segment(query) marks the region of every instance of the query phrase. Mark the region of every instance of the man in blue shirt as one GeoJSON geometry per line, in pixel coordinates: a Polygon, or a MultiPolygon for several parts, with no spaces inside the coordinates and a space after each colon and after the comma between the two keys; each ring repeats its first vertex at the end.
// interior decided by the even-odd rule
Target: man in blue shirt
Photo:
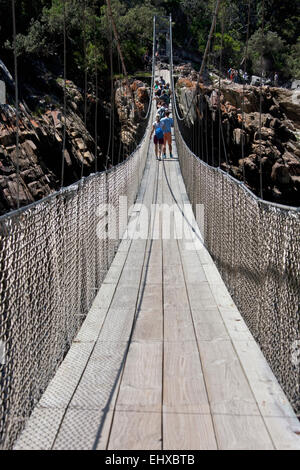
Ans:
{"type": "Polygon", "coordinates": [[[164,135],[163,157],[164,158],[166,158],[166,147],[168,143],[168,145],[170,154],[170,158],[172,158],[172,144],[171,127],[173,127],[174,123],[173,124],[173,119],[169,117],[170,113],[169,111],[164,112],[166,117],[165,117],[160,121],[161,127],[163,131],[164,135]]]}

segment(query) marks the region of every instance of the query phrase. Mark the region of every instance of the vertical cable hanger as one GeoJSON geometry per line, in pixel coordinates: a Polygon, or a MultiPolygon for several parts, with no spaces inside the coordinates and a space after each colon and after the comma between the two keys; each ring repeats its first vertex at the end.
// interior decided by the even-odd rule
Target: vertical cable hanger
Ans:
{"type": "Polygon", "coordinates": [[[242,157],[243,165],[242,163],[243,177],[243,181],[245,184],[245,174],[244,157],[245,153],[244,152],[245,141],[244,136],[244,121],[245,115],[244,111],[245,89],[245,78],[247,65],[248,53],[249,32],[250,26],[251,1],[252,0],[248,0],[248,13],[247,32],[245,49],[244,60],[244,70],[243,85],[242,100],[242,104],[241,108],[242,112],[242,134],[241,143],[242,157]]]}
{"type": "Polygon", "coordinates": [[[209,163],[209,159],[208,158],[209,154],[208,147],[208,106],[206,98],[205,100],[205,134],[206,152],[206,159],[207,163],[209,163]]]}
{"type": "Polygon", "coordinates": [[[221,45],[220,66],[219,87],[219,99],[218,97],[219,105],[219,168],[221,165],[221,138],[223,139],[222,140],[224,152],[226,163],[226,172],[230,171],[229,170],[229,165],[227,152],[226,145],[224,137],[221,115],[221,84],[222,62],[222,55],[224,39],[224,25],[225,19],[223,15],[222,22],[222,26],[221,45]]]}
{"type": "MultiPolygon", "coordinates": [[[[122,137],[121,133],[121,129],[120,127],[120,132],[118,141],[119,141],[118,157],[117,164],[121,163],[120,162],[121,155],[121,151],[123,144],[121,137],[122,137]]],[[[118,61],[118,75],[121,76],[121,65],[119,56],[117,53],[118,61]]],[[[120,84],[121,86],[121,82],[120,80],[120,84]]]]}
{"type": "Polygon", "coordinates": [[[20,151],[19,146],[19,138],[20,116],[19,102],[18,75],[17,50],[16,41],[16,23],[15,4],[15,0],[12,0],[12,8],[13,30],[13,38],[14,60],[15,86],[15,98],[16,120],[16,160],[17,182],[17,207],[19,210],[20,204],[20,174],[19,155],[20,151]]]}
{"type": "Polygon", "coordinates": [[[202,61],[198,75],[197,81],[194,94],[187,110],[187,111],[184,116],[180,117],[176,106],[175,108],[178,120],[182,120],[186,119],[189,113],[197,95],[198,94],[200,81],[202,77],[207,57],[211,41],[215,28],[216,21],[218,14],[221,2],[221,0],[216,0],[215,10],[214,11],[210,30],[206,46],[202,60],[202,61]]]}
{"type": "Polygon", "coordinates": [[[262,24],[261,45],[260,68],[260,100],[259,123],[259,152],[260,156],[259,161],[260,186],[260,197],[263,198],[263,188],[262,165],[262,136],[261,132],[262,128],[262,90],[263,68],[263,45],[264,33],[265,11],[265,0],[263,0],[262,5],[262,24]]]}
{"type": "Polygon", "coordinates": [[[219,169],[221,166],[221,115],[221,84],[222,64],[223,45],[224,31],[224,11],[221,20],[221,46],[220,50],[219,71],[219,75],[218,92],[218,96],[219,126],[219,136],[218,140],[219,148],[219,169]]]}
{"type": "MultiPolygon", "coordinates": [[[[208,137],[208,116],[209,108],[207,98],[207,94],[205,100],[205,105],[203,108],[203,119],[204,117],[204,109],[205,111],[205,134],[206,154],[206,163],[209,164],[209,156],[208,137]]],[[[217,21],[217,17],[215,22],[213,31],[212,36],[212,40],[209,47],[207,58],[207,65],[208,75],[209,73],[209,66],[212,62],[213,65],[212,57],[212,53],[213,39],[215,35],[217,21]]],[[[211,162],[210,164],[212,164],[212,160],[211,162]]]]}
{"type": "Polygon", "coordinates": [[[63,44],[64,50],[63,54],[64,58],[64,107],[63,111],[64,115],[63,136],[62,156],[61,177],[61,187],[65,186],[64,185],[64,178],[65,160],[66,138],[66,82],[67,68],[66,59],[67,61],[66,52],[66,1],[68,0],[63,0],[63,44]]]}
{"type": "Polygon", "coordinates": [[[111,41],[111,88],[112,92],[111,101],[111,109],[112,127],[111,148],[111,159],[112,165],[113,167],[115,163],[114,159],[115,147],[115,92],[116,92],[114,76],[113,52],[113,41],[111,41]]]}
{"type": "Polygon", "coordinates": [[[107,149],[106,158],[106,169],[108,169],[109,155],[111,145],[112,133],[112,119],[113,97],[113,61],[112,40],[112,34],[111,21],[111,17],[110,19],[107,11],[107,18],[109,33],[109,44],[110,66],[110,70],[111,90],[111,94],[110,111],[110,115],[109,136],[107,149]]]}
{"type": "MultiPolygon", "coordinates": [[[[83,11],[83,43],[84,65],[84,121],[85,133],[87,130],[87,49],[86,44],[87,40],[86,35],[86,25],[87,5],[86,0],[84,0],[83,11]]],[[[83,177],[84,165],[84,159],[82,156],[81,167],[81,178],[83,177]]]]}
{"type": "Polygon", "coordinates": [[[133,109],[136,110],[136,105],[133,91],[130,86],[126,67],[121,47],[118,33],[112,12],[111,4],[110,0],[106,0],[107,6],[107,11],[110,18],[111,24],[115,39],[117,48],[121,62],[124,75],[125,75],[126,85],[131,96],[133,105],[133,109]]]}
{"type": "Polygon", "coordinates": [[[201,139],[201,158],[204,162],[204,140],[203,123],[203,96],[201,92],[200,95],[200,121],[201,139]]]}
{"type": "Polygon", "coordinates": [[[98,78],[97,55],[97,44],[96,23],[97,9],[96,4],[96,0],[94,3],[94,62],[95,84],[95,121],[94,134],[95,148],[94,152],[95,166],[95,173],[97,173],[98,169],[98,78]]]}

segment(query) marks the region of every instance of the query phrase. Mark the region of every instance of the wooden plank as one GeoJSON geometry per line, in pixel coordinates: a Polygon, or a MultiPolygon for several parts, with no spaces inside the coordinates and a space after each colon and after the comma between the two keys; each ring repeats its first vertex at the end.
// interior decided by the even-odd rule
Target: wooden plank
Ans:
{"type": "Polygon", "coordinates": [[[68,409],[61,426],[53,448],[55,450],[94,450],[92,449],[102,450],[106,449],[113,413],[110,411],[106,413],[101,410],[94,410],[76,409],[68,409]]]}
{"type": "Polygon", "coordinates": [[[255,400],[237,356],[230,341],[199,341],[200,352],[202,361],[203,371],[207,387],[212,413],[225,413],[239,415],[258,415],[259,413],[255,400]]]}
{"type": "Polygon", "coordinates": [[[120,277],[119,284],[119,286],[138,286],[140,281],[141,275],[141,266],[140,268],[136,268],[128,264],[124,268],[120,277]]]}
{"type": "Polygon", "coordinates": [[[196,284],[198,283],[207,281],[205,273],[203,269],[200,264],[200,263],[195,262],[195,264],[193,265],[184,266],[184,270],[186,282],[192,284],[192,283],[196,284]]]}
{"type": "Polygon", "coordinates": [[[130,251],[127,258],[126,266],[131,266],[137,268],[142,268],[144,262],[145,254],[144,252],[138,251],[134,251],[130,250],[130,251]]]}
{"type": "Polygon", "coordinates": [[[207,249],[204,246],[198,250],[198,255],[203,266],[205,265],[209,265],[214,264],[213,260],[210,254],[207,249]]]}
{"type": "Polygon", "coordinates": [[[274,448],[261,416],[241,416],[219,415],[214,415],[213,418],[217,440],[220,450],[273,450],[274,448]]]}
{"type": "Polygon", "coordinates": [[[116,406],[116,409],[120,411],[147,411],[152,412],[157,411],[161,411],[162,391],[162,344],[158,342],[154,343],[142,342],[132,342],[129,351],[122,380],[119,394],[116,406]]]}
{"type": "Polygon", "coordinates": [[[164,310],[164,341],[189,341],[194,339],[195,337],[190,311],[186,309],[174,308],[166,307],[164,310]]]}
{"type": "Polygon", "coordinates": [[[207,341],[226,340],[230,340],[230,339],[223,323],[221,322],[212,322],[208,323],[200,322],[195,322],[195,328],[198,341],[207,341]]]}
{"type": "Polygon", "coordinates": [[[151,250],[151,252],[147,252],[147,255],[145,261],[145,265],[150,266],[160,266],[161,269],[162,263],[162,251],[158,250],[151,250]]]}
{"type": "Polygon", "coordinates": [[[163,324],[162,311],[157,311],[153,310],[151,311],[141,311],[139,312],[133,335],[133,341],[146,341],[150,342],[157,341],[162,341],[163,337],[163,324]]]}
{"type": "Polygon", "coordinates": [[[123,266],[125,263],[127,256],[127,252],[124,252],[118,251],[114,258],[114,259],[112,263],[111,267],[119,266],[123,266]]]}
{"type": "Polygon", "coordinates": [[[116,284],[102,284],[102,285],[92,305],[92,308],[99,308],[107,311],[111,303],[115,293],[116,288],[116,284]]]}
{"type": "Polygon", "coordinates": [[[162,264],[159,264],[155,265],[151,264],[145,266],[143,272],[143,282],[147,283],[148,284],[157,284],[162,285],[162,264]]]}
{"type": "Polygon", "coordinates": [[[163,416],[163,450],[216,450],[217,446],[211,417],[210,415],[165,413],[163,416]]]}
{"type": "Polygon", "coordinates": [[[161,255],[162,255],[162,242],[161,238],[157,239],[153,239],[151,238],[152,234],[152,232],[150,232],[150,238],[148,238],[147,242],[146,251],[149,252],[149,251],[154,252],[156,251],[157,252],[161,255]]]}
{"type": "Polygon", "coordinates": [[[214,297],[218,306],[219,307],[232,308],[236,307],[224,283],[222,282],[223,283],[210,284],[210,287],[214,297]]]}
{"type": "Polygon", "coordinates": [[[200,282],[195,284],[187,283],[187,287],[189,299],[190,300],[191,308],[197,310],[204,310],[208,307],[217,307],[216,301],[210,288],[209,284],[206,282],[200,282]]]}
{"type": "Polygon", "coordinates": [[[163,408],[164,412],[182,412],[209,413],[210,410],[205,387],[197,345],[195,341],[189,341],[187,342],[168,342],[164,344],[164,373],[163,396],[163,408]]]}
{"type": "Polygon", "coordinates": [[[12,450],[51,450],[54,441],[65,411],[65,408],[49,408],[51,409],[35,407],[30,418],[27,422],[24,429],[19,436],[12,450]]]}
{"type": "Polygon", "coordinates": [[[195,324],[196,322],[211,323],[220,323],[222,322],[222,318],[220,314],[220,312],[216,305],[212,307],[207,307],[203,309],[192,308],[192,313],[195,324]]]}
{"type": "Polygon", "coordinates": [[[201,268],[202,266],[200,259],[195,251],[187,251],[185,250],[181,252],[181,254],[183,267],[186,268],[190,266],[196,266],[197,268],[201,268]]]}
{"type": "Polygon", "coordinates": [[[146,284],[142,284],[139,298],[138,309],[146,311],[151,311],[156,310],[154,311],[162,312],[162,285],[154,284],[146,284]]]}
{"type": "Polygon", "coordinates": [[[244,320],[239,312],[235,306],[233,307],[229,307],[225,308],[223,307],[219,307],[219,310],[230,337],[234,341],[254,341],[254,339],[244,320]]]}
{"type": "Polygon", "coordinates": [[[176,286],[180,286],[185,287],[185,283],[183,273],[182,267],[179,265],[175,266],[171,265],[165,265],[163,271],[163,279],[164,285],[176,286]]]}
{"type": "Polygon", "coordinates": [[[175,265],[181,265],[181,261],[177,244],[177,240],[163,240],[163,260],[164,266],[175,265]]]}
{"type": "Polygon", "coordinates": [[[103,284],[119,283],[118,282],[118,281],[120,277],[122,269],[122,266],[118,265],[114,266],[111,266],[103,282],[103,284]]]}
{"type": "Polygon", "coordinates": [[[69,408],[89,410],[113,409],[115,404],[123,363],[127,349],[128,343],[124,342],[123,343],[109,342],[98,342],[90,358],[86,368],[80,380],[69,404],[69,408]]]}
{"type": "Polygon", "coordinates": [[[112,301],[111,308],[115,310],[129,309],[135,307],[138,294],[138,286],[118,286],[116,290],[116,292],[112,301]]]}
{"type": "Polygon", "coordinates": [[[254,395],[258,404],[260,411],[263,416],[285,417],[294,417],[295,415],[291,405],[286,397],[259,347],[255,341],[242,341],[234,341],[234,345],[238,356],[241,362],[254,395]]]}
{"type": "Polygon", "coordinates": [[[132,240],[132,243],[130,249],[130,253],[133,252],[139,252],[144,253],[146,249],[147,244],[147,240],[145,239],[138,239],[136,240],[132,240]]]}
{"type": "Polygon", "coordinates": [[[188,299],[185,287],[176,287],[168,285],[164,285],[164,309],[167,309],[175,311],[178,310],[189,310],[189,306],[188,299]]]}
{"type": "Polygon", "coordinates": [[[300,425],[299,420],[295,417],[291,418],[275,417],[266,417],[265,422],[274,443],[277,450],[300,450],[300,425]]]}
{"type": "Polygon", "coordinates": [[[160,450],[162,445],[161,440],[161,413],[126,412],[118,411],[115,414],[111,433],[108,448],[110,450],[160,450]]]}

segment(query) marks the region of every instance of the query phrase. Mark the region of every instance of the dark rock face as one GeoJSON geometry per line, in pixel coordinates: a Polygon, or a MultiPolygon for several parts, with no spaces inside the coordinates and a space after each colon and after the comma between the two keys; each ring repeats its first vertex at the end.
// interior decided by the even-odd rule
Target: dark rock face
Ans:
{"type": "Polygon", "coordinates": [[[128,155],[133,148],[139,143],[145,131],[147,122],[143,118],[146,114],[149,104],[149,89],[141,80],[133,80],[130,84],[131,91],[127,88],[125,79],[116,83],[115,104],[121,129],[120,130],[120,139],[128,155]],[[132,93],[135,101],[135,107],[132,103],[132,93]]]}
{"type": "MultiPolygon", "coordinates": [[[[95,171],[96,166],[95,155],[96,151],[95,138],[95,120],[96,100],[94,92],[87,93],[87,103],[86,124],[84,116],[84,92],[68,79],[66,84],[67,98],[66,121],[63,112],[64,81],[55,74],[46,69],[42,63],[34,63],[28,77],[24,78],[21,88],[20,99],[20,124],[18,157],[16,149],[16,116],[13,104],[14,84],[6,68],[0,62],[0,79],[5,80],[7,87],[7,104],[0,106],[0,215],[16,208],[19,193],[20,206],[26,205],[42,198],[59,189],[61,185],[61,176],[62,160],[64,160],[64,187],[79,180],[82,174],[86,176],[95,171]],[[64,126],[66,131],[66,148],[63,156],[63,140],[64,126]],[[19,178],[17,178],[17,167],[19,163],[19,178]]],[[[149,90],[142,82],[134,81],[131,86],[136,100],[136,110],[131,117],[127,111],[132,108],[124,86],[117,87],[115,99],[115,108],[112,112],[117,114],[114,123],[115,146],[120,145],[120,128],[121,138],[125,146],[137,141],[142,133],[143,125],[139,125],[140,116],[147,108],[149,100],[149,90]]],[[[98,98],[98,123],[97,170],[101,171],[112,164],[111,157],[106,155],[109,130],[110,102],[98,98]]],[[[125,148],[124,158],[128,155],[125,148]]]]}
{"type": "MultiPolygon", "coordinates": [[[[299,178],[300,180],[300,91],[277,88],[262,87],[262,99],[260,104],[260,87],[244,86],[232,83],[227,80],[221,80],[220,89],[221,93],[220,100],[223,140],[221,147],[221,167],[240,180],[245,178],[245,182],[252,191],[260,195],[260,167],[262,168],[263,198],[284,204],[300,206],[299,178]],[[263,113],[260,119],[260,106],[263,113]]],[[[207,163],[218,165],[211,159],[211,154],[218,155],[218,142],[212,143],[211,135],[218,136],[219,129],[218,92],[218,79],[213,82],[201,84],[200,89],[203,101],[201,119],[195,108],[190,114],[188,126],[204,127],[205,154],[203,158],[207,163]]],[[[177,94],[182,112],[185,113],[196,85],[193,72],[184,70],[177,83],[177,94]]]]}

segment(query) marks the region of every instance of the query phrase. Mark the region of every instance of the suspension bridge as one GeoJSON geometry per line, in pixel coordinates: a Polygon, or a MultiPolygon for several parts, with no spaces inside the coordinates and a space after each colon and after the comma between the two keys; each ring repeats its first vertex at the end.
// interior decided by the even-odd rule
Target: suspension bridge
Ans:
{"type": "MultiPolygon", "coordinates": [[[[157,161],[150,135],[156,109],[150,103],[146,132],[140,144],[128,159],[107,171],[93,174],[37,203],[1,217],[1,274],[0,337],[5,352],[0,367],[0,435],[3,449],[175,449],[300,449],[299,398],[299,364],[296,347],[299,342],[299,211],[264,201],[220,169],[209,166],[192,153],[182,137],[179,125],[184,119],[177,108],[173,74],[172,41],[169,70],[160,71],[155,63],[154,46],[152,82],[160,74],[173,85],[172,105],[174,125],[172,133],[173,157],[157,161]]],[[[170,18],[170,39],[172,35],[172,22],[170,18]]]]}

